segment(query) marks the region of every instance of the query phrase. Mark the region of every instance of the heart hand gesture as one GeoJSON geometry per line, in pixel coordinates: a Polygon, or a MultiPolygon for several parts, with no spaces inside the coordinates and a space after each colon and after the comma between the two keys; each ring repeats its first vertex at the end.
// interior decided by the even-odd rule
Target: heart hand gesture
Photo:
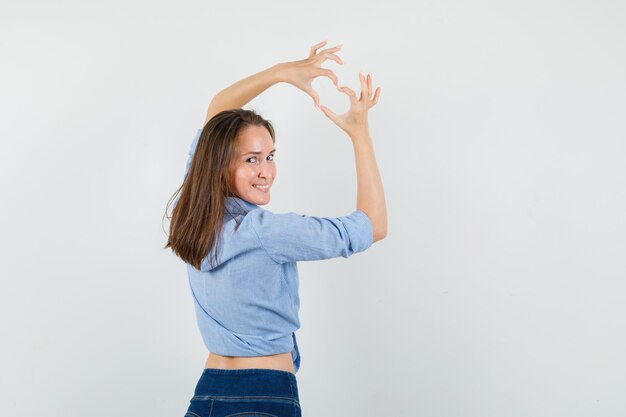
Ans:
{"type": "Polygon", "coordinates": [[[369,73],[366,78],[360,71],[359,76],[361,87],[361,93],[358,99],[355,92],[346,86],[342,87],[337,86],[338,90],[348,95],[350,99],[350,107],[348,111],[342,115],[338,115],[325,106],[321,105],[320,110],[351,137],[358,135],[369,135],[368,122],[368,110],[377,103],[380,93],[380,87],[378,87],[372,98],[372,79],[369,73]]]}
{"type": "Polygon", "coordinates": [[[328,41],[324,41],[311,47],[309,56],[305,59],[296,61],[283,63],[281,69],[281,80],[293,85],[306,93],[312,97],[316,107],[319,108],[319,96],[315,90],[310,86],[314,78],[321,76],[326,76],[330,78],[337,87],[338,81],[337,77],[332,70],[320,67],[322,63],[329,59],[333,60],[342,65],[343,61],[334,53],[342,49],[340,45],[317,52],[318,49],[325,45],[328,41]]]}

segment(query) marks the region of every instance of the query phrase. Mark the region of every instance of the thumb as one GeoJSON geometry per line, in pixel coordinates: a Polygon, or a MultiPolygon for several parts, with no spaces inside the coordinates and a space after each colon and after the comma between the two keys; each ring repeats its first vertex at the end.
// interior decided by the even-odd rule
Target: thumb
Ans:
{"type": "Polygon", "coordinates": [[[338,116],[331,110],[325,106],[324,105],[320,105],[319,107],[325,115],[338,125],[338,116]]]}
{"type": "Polygon", "coordinates": [[[320,107],[319,99],[319,95],[316,92],[316,91],[311,88],[305,90],[312,98],[314,102],[315,107],[319,109],[320,107]]]}

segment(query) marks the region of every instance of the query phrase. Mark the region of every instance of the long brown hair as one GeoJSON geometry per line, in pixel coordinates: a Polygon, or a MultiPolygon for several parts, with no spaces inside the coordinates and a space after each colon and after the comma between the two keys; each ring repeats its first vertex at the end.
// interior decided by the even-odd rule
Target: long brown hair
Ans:
{"type": "Polygon", "coordinates": [[[239,133],[249,125],[266,127],[275,143],[275,133],[271,122],[263,118],[253,110],[234,109],[223,111],[212,117],[202,129],[188,173],[182,184],[172,196],[168,202],[165,215],[170,221],[168,241],[162,249],[171,248],[176,255],[197,269],[201,269],[201,261],[209,252],[213,251],[212,267],[217,264],[218,241],[220,236],[225,212],[225,197],[235,195],[232,185],[230,167],[233,160],[236,156],[239,133]],[[172,200],[180,193],[180,197],[175,203],[171,216],[166,216],[172,200]]]}

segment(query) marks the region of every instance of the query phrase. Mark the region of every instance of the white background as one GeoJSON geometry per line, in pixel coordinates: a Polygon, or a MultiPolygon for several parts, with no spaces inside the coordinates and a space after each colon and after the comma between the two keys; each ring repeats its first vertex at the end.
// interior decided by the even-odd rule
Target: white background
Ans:
{"type": "MultiPolygon", "coordinates": [[[[196,324],[184,263],[163,247],[169,222],[164,218],[166,202],[181,184],[188,148],[214,94],[234,82],[277,63],[306,58],[311,46],[327,38],[330,47],[343,42],[343,66],[328,60],[342,84],[358,90],[358,69],[372,73],[374,86],[382,86],[380,101],[370,112],[370,125],[387,199],[389,236],[352,258],[300,263],[301,328],[297,333],[303,364],[297,376],[304,416],[534,416],[624,416],[626,412],[626,283],[626,6],[621,1],[438,1],[402,2],[205,2],[111,1],[3,2],[0,8],[0,186],[2,190],[1,279],[0,416],[183,416],[207,355],[196,324]]],[[[314,106],[311,97],[284,82],[274,86],[248,104],[276,126],[278,175],[267,210],[329,216],[345,215],[355,209],[356,181],[353,152],[348,137],[314,106]]],[[[314,82],[323,102],[340,113],[348,108],[348,100],[322,77],[314,82]]]]}

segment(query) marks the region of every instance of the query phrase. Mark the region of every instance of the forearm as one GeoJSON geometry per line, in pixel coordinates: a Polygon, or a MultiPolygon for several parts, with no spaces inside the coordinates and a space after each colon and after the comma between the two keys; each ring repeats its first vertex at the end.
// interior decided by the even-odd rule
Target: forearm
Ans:
{"type": "Polygon", "coordinates": [[[361,210],[366,213],[372,222],[373,230],[373,240],[376,241],[385,237],[387,233],[387,214],[386,205],[382,181],[379,172],[375,156],[372,139],[369,135],[370,134],[352,138],[355,155],[357,180],[357,209],[361,210]]]}
{"type": "Polygon", "coordinates": [[[206,124],[214,115],[224,110],[235,109],[240,108],[271,86],[279,82],[283,81],[281,72],[282,64],[278,64],[238,81],[221,91],[211,100],[204,123],[206,124]]]}

